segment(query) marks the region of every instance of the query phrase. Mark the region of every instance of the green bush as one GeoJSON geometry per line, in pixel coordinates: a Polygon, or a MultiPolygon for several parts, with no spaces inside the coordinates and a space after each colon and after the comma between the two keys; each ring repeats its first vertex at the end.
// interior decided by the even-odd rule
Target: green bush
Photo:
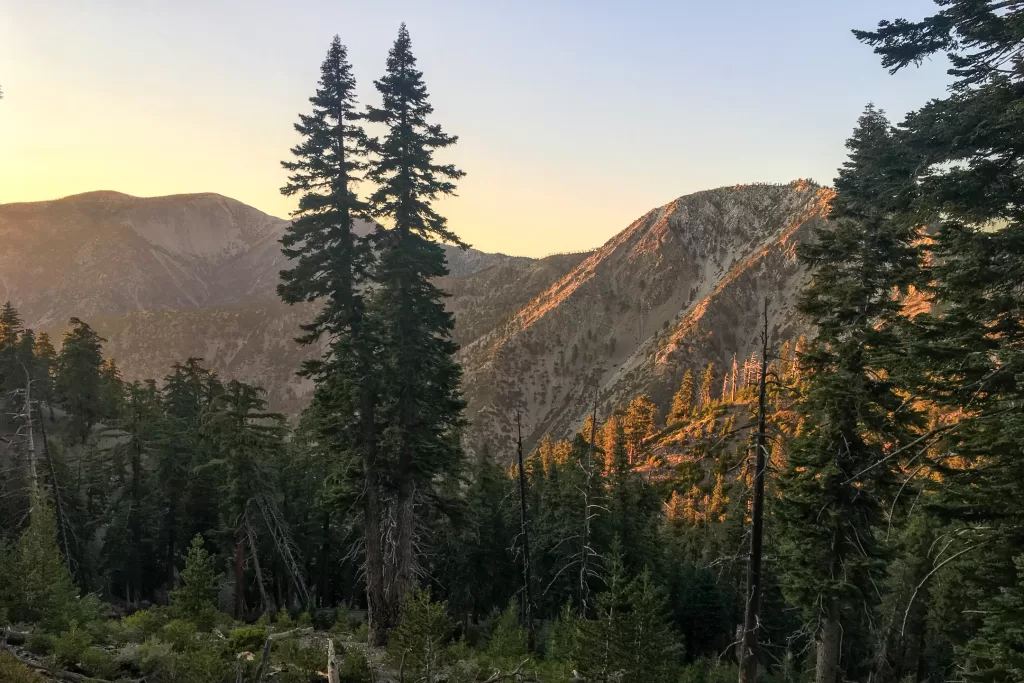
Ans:
{"type": "Polygon", "coordinates": [[[75,622],[71,622],[69,629],[53,639],[53,654],[57,662],[62,665],[75,665],[79,663],[82,653],[94,642],[88,631],[81,627],[75,622]]]}
{"type": "Polygon", "coordinates": [[[367,623],[362,623],[358,625],[353,633],[353,639],[359,643],[367,643],[369,638],[369,631],[367,623]]]}
{"type": "Polygon", "coordinates": [[[317,631],[326,631],[331,630],[336,623],[338,618],[339,610],[328,608],[320,608],[315,610],[310,614],[311,620],[311,624],[317,631]]]}
{"type": "Polygon", "coordinates": [[[290,612],[283,606],[276,615],[274,620],[276,625],[282,630],[286,630],[294,627],[295,623],[291,616],[290,612]]]}
{"type": "Polygon", "coordinates": [[[298,639],[289,639],[282,642],[276,642],[273,657],[274,663],[279,663],[286,666],[285,670],[277,677],[281,683],[306,683],[317,678],[317,672],[323,670],[326,664],[326,646],[315,644],[304,648],[298,639]]]}
{"type": "Polygon", "coordinates": [[[446,603],[433,602],[427,590],[416,590],[407,596],[403,606],[401,623],[394,629],[389,638],[388,649],[389,658],[393,667],[399,669],[404,659],[405,675],[413,680],[436,675],[443,661],[445,653],[445,644],[450,626],[446,612],[446,603]]]}
{"type": "Polygon", "coordinates": [[[732,683],[737,680],[739,671],[736,663],[723,665],[703,658],[683,668],[679,683],[732,683]]]}
{"type": "Polygon", "coordinates": [[[91,676],[101,679],[106,679],[110,680],[116,678],[120,668],[119,664],[114,655],[102,649],[95,647],[88,647],[80,653],[79,663],[84,670],[91,676]]]}
{"type": "Polygon", "coordinates": [[[5,650],[0,649],[0,681],[7,683],[46,683],[42,676],[30,669],[21,662],[11,653],[5,650]]]}
{"type": "Polygon", "coordinates": [[[345,656],[341,664],[339,672],[341,683],[369,683],[372,679],[370,667],[366,657],[362,652],[354,651],[350,651],[345,656]]]}
{"type": "Polygon", "coordinates": [[[196,624],[182,619],[174,619],[167,624],[160,630],[159,635],[160,639],[171,645],[175,651],[180,652],[190,649],[195,642],[195,637],[197,630],[196,624]]]}
{"type": "Polygon", "coordinates": [[[48,655],[53,653],[54,645],[54,637],[50,634],[38,630],[30,633],[27,638],[25,645],[27,650],[32,653],[38,655],[48,655]]]}
{"type": "Polygon", "coordinates": [[[139,660],[139,668],[148,683],[220,683],[234,680],[234,662],[223,650],[197,641],[189,651],[184,653],[176,652],[169,643],[152,638],[140,647],[139,660]]]}
{"type": "Polygon", "coordinates": [[[153,607],[146,610],[141,610],[126,617],[122,620],[122,624],[125,628],[124,635],[129,642],[141,643],[158,632],[172,620],[171,612],[165,607],[153,607]]]}
{"type": "Polygon", "coordinates": [[[260,652],[263,647],[268,636],[268,629],[258,626],[246,626],[231,631],[228,637],[228,646],[232,653],[242,652],[246,651],[256,653],[260,652]]]}
{"type": "Polygon", "coordinates": [[[504,660],[517,658],[521,660],[528,652],[527,639],[527,631],[520,625],[518,614],[519,608],[517,603],[513,602],[499,615],[486,652],[491,659],[504,660]]]}

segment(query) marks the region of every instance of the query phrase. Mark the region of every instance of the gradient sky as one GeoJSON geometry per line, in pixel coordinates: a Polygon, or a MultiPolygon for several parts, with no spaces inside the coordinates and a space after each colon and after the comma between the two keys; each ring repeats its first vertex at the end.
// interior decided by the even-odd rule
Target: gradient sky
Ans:
{"type": "Polygon", "coordinates": [[[870,28],[883,18],[920,18],[935,7],[931,0],[748,0],[717,2],[686,0],[290,0],[0,0],[0,203],[49,199],[104,188],[142,196],[209,191],[228,195],[274,215],[287,216],[294,203],[277,192],[286,178],[279,164],[296,140],[292,124],[317,85],[318,69],[333,33],[349,47],[363,103],[376,100],[371,80],[380,76],[399,23],[405,20],[440,123],[461,141],[446,157],[468,172],[457,196],[440,205],[456,231],[478,249],[536,256],[597,246],[651,208],[693,191],[746,182],[785,182],[802,176],[829,183],[845,156],[844,143],[864,105],[872,100],[896,119],[941,93],[947,80],[944,60],[889,76],[870,49],[853,39],[850,28],[870,28]]]}

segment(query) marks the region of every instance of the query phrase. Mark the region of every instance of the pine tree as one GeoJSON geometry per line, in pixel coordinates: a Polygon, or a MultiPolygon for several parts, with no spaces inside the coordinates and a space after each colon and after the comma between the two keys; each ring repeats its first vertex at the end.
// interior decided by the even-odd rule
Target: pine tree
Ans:
{"type": "Polygon", "coordinates": [[[362,298],[358,290],[372,256],[369,245],[354,233],[354,219],[366,215],[367,206],[356,194],[355,187],[365,166],[366,136],[360,124],[355,92],[356,82],[347,58],[347,49],[335,35],[322,66],[318,87],[310,102],[313,106],[311,115],[300,114],[295,129],[304,140],[291,150],[296,160],[281,163],[290,173],[289,182],[281,191],[286,196],[299,195],[299,203],[291,225],[282,239],[283,253],[295,264],[281,273],[280,296],[288,303],[322,300],[326,303],[312,322],[302,326],[307,334],[298,341],[305,344],[313,343],[324,333],[335,335],[348,333],[356,317],[361,314],[362,298]]]}
{"type": "MultiPolygon", "coordinates": [[[[280,536],[288,531],[280,525],[277,515],[267,512],[268,505],[277,508],[273,501],[270,466],[274,454],[284,448],[284,415],[267,412],[263,389],[233,380],[225,386],[224,393],[215,398],[203,417],[202,434],[216,453],[215,461],[223,467],[219,477],[221,520],[221,528],[233,537],[235,550],[235,617],[240,618],[243,613],[245,586],[244,567],[248,557],[252,558],[264,610],[270,610],[260,569],[259,548],[253,546],[255,518],[264,517],[264,523],[273,525],[271,532],[280,536]]],[[[284,569],[295,578],[293,566],[284,569]]]]}
{"type": "Polygon", "coordinates": [[[714,379],[714,363],[709,363],[705,368],[702,378],[699,393],[699,407],[706,408],[712,403],[712,391],[714,379]]]}
{"type": "Polygon", "coordinates": [[[32,497],[32,507],[29,525],[20,538],[13,566],[15,608],[12,615],[15,619],[40,623],[53,632],[59,632],[76,616],[78,596],[66,559],[62,556],[57,543],[57,525],[49,495],[43,491],[37,491],[32,497]]]}
{"type": "Polygon", "coordinates": [[[892,480],[890,467],[884,460],[886,450],[898,446],[917,422],[915,411],[907,406],[892,378],[874,369],[888,366],[898,343],[899,300],[892,295],[920,281],[916,225],[896,210],[894,196],[900,196],[910,177],[890,161],[898,156],[893,130],[880,112],[868,107],[848,145],[852,153],[836,182],[838,193],[832,220],[817,232],[817,241],[800,249],[799,258],[812,269],[813,281],[800,298],[799,310],[819,331],[799,358],[805,377],[797,407],[803,426],[791,444],[788,465],[780,481],[781,497],[776,508],[783,523],[783,542],[780,547],[783,585],[789,598],[816,627],[818,648],[816,683],[834,683],[838,672],[840,633],[845,633],[844,644],[853,642],[854,626],[874,604],[873,582],[879,577],[881,552],[873,532],[882,515],[880,502],[892,480]],[[889,175],[879,175],[876,160],[888,157],[889,175]]]}
{"type": "Polygon", "coordinates": [[[215,567],[215,558],[207,552],[201,535],[197,534],[192,540],[180,578],[180,583],[170,592],[170,601],[173,611],[182,618],[194,621],[201,628],[208,628],[212,621],[216,612],[219,577],[215,567]]]}
{"type": "Polygon", "coordinates": [[[413,590],[403,600],[400,625],[395,629],[389,642],[388,649],[392,664],[395,669],[403,669],[402,673],[410,679],[432,683],[438,678],[443,660],[445,644],[450,626],[446,613],[446,604],[432,601],[429,593],[425,590],[413,590]]]}
{"type": "Polygon", "coordinates": [[[670,425],[687,421],[692,414],[694,397],[695,386],[693,374],[691,369],[688,367],[682,379],[680,387],[674,396],[668,421],[670,425]]]}
{"type": "Polygon", "coordinates": [[[74,317],[68,322],[72,329],[65,333],[58,361],[56,384],[58,397],[70,416],[72,432],[83,445],[90,434],[93,425],[103,416],[101,366],[103,362],[102,345],[105,341],[86,323],[74,317]]]}
{"type": "Polygon", "coordinates": [[[1017,556],[1014,560],[1017,572],[1017,582],[1013,585],[1002,589],[1000,594],[991,599],[984,609],[984,624],[980,631],[967,645],[965,653],[971,664],[965,679],[985,683],[1011,683],[1024,680],[1024,591],[1021,586],[1024,575],[1024,556],[1017,556]]]}
{"type": "Polygon", "coordinates": [[[24,372],[19,364],[18,351],[19,338],[22,331],[22,321],[18,312],[8,300],[0,310],[0,401],[2,401],[6,394],[24,384],[24,372]]]}
{"type": "Polygon", "coordinates": [[[167,586],[172,587],[179,550],[184,539],[217,527],[219,520],[215,494],[216,483],[207,477],[192,475],[195,471],[209,461],[211,453],[201,436],[201,423],[204,412],[221,390],[215,374],[202,367],[202,358],[188,358],[185,363],[172,365],[172,374],[165,377],[162,397],[163,419],[155,439],[155,475],[159,485],[160,535],[164,547],[163,564],[167,586]]]}
{"type": "Polygon", "coordinates": [[[54,418],[53,403],[56,399],[54,380],[58,366],[57,354],[50,337],[46,332],[42,332],[37,335],[35,340],[34,355],[37,365],[36,389],[40,400],[48,405],[51,422],[54,418]]]}
{"type": "MultiPolygon", "coordinates": [[[[317,384],[311,409],[307,411],[308,424],[315,424],[321,440],[329,452],[328,467],[348,480],[344,488],[360,492],[363,527],[365,531],[365,572],[370,621],[376,645],[382,643],[387,629],[396,619],[398,602],[386,600],[385,551],[381,543],[383,518],[381,472],[384,468],[378,455],[378,345],[372,321],[366,318],[364,296],[369,271],[374,259],[370,241],[355,234],[355,219],[367,216],[368,206],[354,192],[364,170],[368,140],[359,122],[364,117],[356,111],[355,82],[345,48],[336,35],[322,64],[320,81],[312,102],[313,113],[301,116],[296,128],[304,140],[292,150],[296,160],[282,163],[291,173],[284,195],[301,195],[292,226],[282,240],[285,255],[294,261],[294,267],[283,272],[279,293],[286,302],[324,300],[323,308],[298,341],[308,345],[327,333],[332,341],[324,358],[305,364],[305,372],[313,376],[317,384]]],[[[323,512],[329,528],[330,511],[323,512]]]]}
{"type": "Polygon", "coordinates": [[[408,31],[403,24],[388,57],[386,75],[374,83],[382,98],[382,107],[369,107],[367,118],[387,128],[383,139],[371,139],[370,147],[375,157],[366,176],[379,185],[370,198],[373,215],[391,222],[391,229],[379,229],[373,234],[379,257],[372,274],[376,287],[370,307],[375,329],[379,330],[381,349],[380,392],[389,399],[378,412],[386,437],[379,457],[388,463],[387,481],[393,487],[396,524],[395,544],[385,583],[392,587],[372,636],[378,644],[397,616],[397,607],[414,585],[416,520],[413,506],[433,500],[439,479],[457,473],[462,459],[458,439],[464,402],[459,392],[460,369],[453,357],[457,347],[452,340],[453,317],[444,307],[444,294],[433,281],[447,274],[444,251],[437,240],[461,246],[461,241],[448,229],[446,220],[431,207],[435,197],[454,194],[454,182],[464,174],[451,165],[435,164],[434,151],[453,145],[457,139],[444,133],[439,125],[427,122],[433,110],[411,49],[408,31]]]}

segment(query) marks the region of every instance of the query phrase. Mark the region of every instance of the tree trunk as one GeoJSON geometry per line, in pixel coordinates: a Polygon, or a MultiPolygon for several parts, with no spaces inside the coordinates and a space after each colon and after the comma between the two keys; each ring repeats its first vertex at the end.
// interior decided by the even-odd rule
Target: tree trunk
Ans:
{"type": "Polygon", "coordinates": [[[842,632],[838,617],[838,607],[834,603],[829,606],[828,614],[823,616],[816,638],[816,683],[837,683],[839,661],[841,648],[842,632]]]}
{"type": "Polygon", "coordinates": [[[521,509],[521,532],[523,540],[523,567],[524,595],[523,616],[527,626],[528,642],[528,649],[533,650],[535,642],[534,626],[532,608],[533,607],[530,551],[528,532],[528,520],[526,502],[526,493],[522,438],[520,416],[517,411],[517,428],[518,432],[517,447],[519,474],[519,482],[521,509]]]}
{"type": "Polygon", "coordinates": [[[764,504],[764,476],[767,464],[766,419],[766,385],[768,361],[768,301],[766,297],[764,304],[764,326],[762,330],[762,354],[759,383],[758,420],[758,429],[755,447],[755,456],[751,532],[746,591],[746,606],[741,648],[739,683],[755,683],[757,674],[760,621],[759,615],[762,585],[763,524],[764,504]]]}
{"type": "Polygon", "coordinates": [[[244,567],[246,544],[244,535],[240,529],[237,534],[236,546],[234,562],[234,618],[238,620],[242,620],[244,615],[245,573],[244,567]]]}
{"type": "Polygon", "coordinates": [[[329,562],[330,552],[330,527],[331,515],[329,509],[323,513],[322,528],[322,536],[319,561],[317,566],[318,576],[318,589],[317,589],[319,601],[321,607],[326,607],[330,605],[332,601],[332,597],[329,593],[331,584],[330,579],[329,562]]]}

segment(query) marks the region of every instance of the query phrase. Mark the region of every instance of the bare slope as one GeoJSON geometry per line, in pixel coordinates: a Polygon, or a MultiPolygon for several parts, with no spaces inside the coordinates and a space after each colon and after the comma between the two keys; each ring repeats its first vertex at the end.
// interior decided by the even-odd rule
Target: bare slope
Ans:
{"type": "Polygon", "coordinates": [[[802,181],[784,186],[759,185],[716,189],[680,198],[641,217],[500,326],[466,346],[461,353],[474,447],[489,439],[495,452],[510,452],[516,411],[521,412],[525,432],[533,442],[548,431],[560,437],[579,427],[592,405],[597,390],[601,415],[640,393],[649,393],[664,410],[686,367],[699,368],[712,361],[722,368],[736,352],[742,358],[753,350],[763,298],[772,297],[773,337],[786,339],[802,331],[792,312],[796,292],[804,277],[793,248],[826,213],[831,193],[802,181]]]}

